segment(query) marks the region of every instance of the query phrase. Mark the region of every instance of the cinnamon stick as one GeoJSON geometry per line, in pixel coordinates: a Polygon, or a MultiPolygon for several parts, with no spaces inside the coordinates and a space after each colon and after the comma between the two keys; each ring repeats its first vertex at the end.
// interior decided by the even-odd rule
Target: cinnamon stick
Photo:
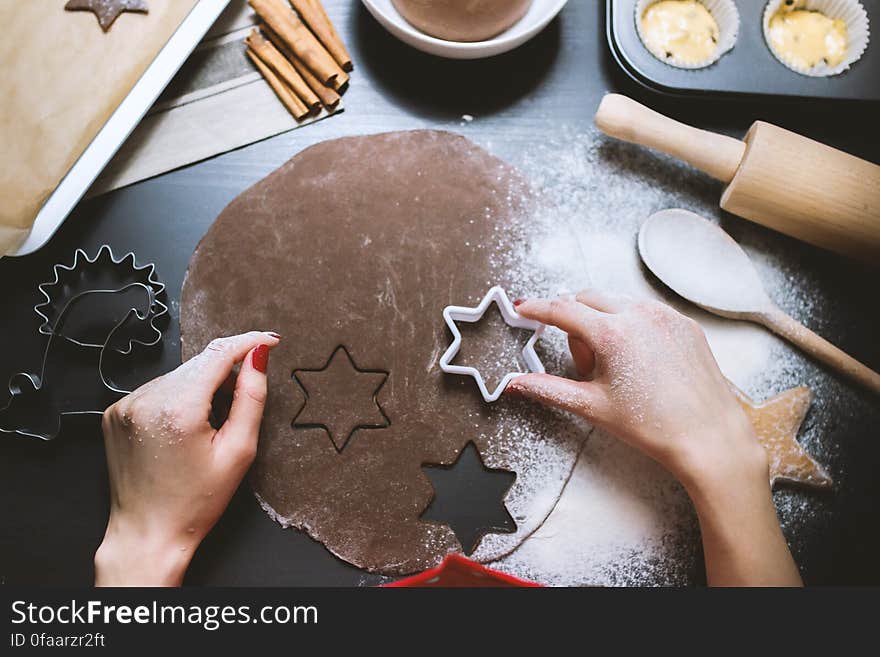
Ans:
{"type": "MultiPolygon", "coordinates": [[[[312,3],[320,13],[322,18],[329,27],[334,39],[345,49],[344,41],[342,39],[328,15],[320,0],[311,0],[312,3]]],[[[344,70],[353,70],[353,62],[350,68],[344,70]]],[[[348,54],[347,48],[345,51],[348,54]]]]}
{"type": "Polygon", "coordinates": [[[258,68],[277,96],[294,117],[298,121],[306,117],[311,111],[305,105],[285,84],[275,73],[273,70],[260,59],[255,52],[248,48],[247,54],[258,68]]]}
{"type": "Polygon", "coordinates": [[[248,0],[250,5],[265,23],[275,32],[322,83],[337,90],[348,81],[348,76],[287,3],[283,0],[248,0]]]}
{"type": "Polygon", "coordinates": [[[264,38],[256,28],[249,33],[245,41],[248,47],[284,81],[287,85],[310,110],[320,109],[321,101],[294,67],[274,45],[264,38]]]}
{"type": "Polygon", "coordinates": [[[312,90],[320,99],[323,104],[328,110],[332,110],[336,108],[341,100],[339,95],[336,91],[320,82],[302,62],[272,30],[266,24],[261,24],[260,29],[272,43],[290,62],[312,90]]]}
{"type": "Polygon", "coordinates": [[[353,67],[352,59],[319,0],[288,0],[300,17],[318,38],[341,68],[346,71],[351,71],[353,67]]]}

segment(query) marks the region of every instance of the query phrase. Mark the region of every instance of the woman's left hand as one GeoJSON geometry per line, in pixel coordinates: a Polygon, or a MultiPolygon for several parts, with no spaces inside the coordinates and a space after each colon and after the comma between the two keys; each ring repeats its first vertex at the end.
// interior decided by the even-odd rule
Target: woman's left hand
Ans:
{"type": "Polygon", "coordinates": [[[195,550],[222,514],[254,459],[267,391],[266,372],[269,350],[280,342],[276,333],[253,332],[212,341],[203,352],[173,371],[142,386],[106,410],[102,422],[108,465],[112,508],[104,539],[95,556],[96,585],[179,585],[195,550]],[[214,395],[232,375],[236,363],[242,363],[234,387],[233,399],[226,422],[217,431],[209,422],[214,395]]]}

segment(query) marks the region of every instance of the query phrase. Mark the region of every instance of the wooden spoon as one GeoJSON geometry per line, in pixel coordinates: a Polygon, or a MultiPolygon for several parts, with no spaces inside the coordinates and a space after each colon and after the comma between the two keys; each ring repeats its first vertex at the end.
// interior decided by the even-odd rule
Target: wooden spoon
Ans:
{"type": "Polygon", "coordinates": [[[880,375],[784,313],[769,298],[749,257],[733,239],[717,225],[689,211],[678,209],[670,209],[655,213],[640,227],[638,246],[642,260],[653,273],[676,293],[708,311],[726,318],[751,321],[762,325],[799,347],[823,363],[879,395],[880,391],[880,375]]]}

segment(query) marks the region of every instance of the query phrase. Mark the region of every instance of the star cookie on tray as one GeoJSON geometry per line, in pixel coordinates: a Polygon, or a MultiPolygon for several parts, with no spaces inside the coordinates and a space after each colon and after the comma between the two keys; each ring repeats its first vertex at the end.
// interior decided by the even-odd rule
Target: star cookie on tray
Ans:
{"type": "Polygon", "coordinates": [[[90,11],[95,14],[103,31],[107,32],[121,13],[126,12],[148,13],[149,9],[145,0],[69,0],[65,5],[65,10],[72,11],[90,11]]]}

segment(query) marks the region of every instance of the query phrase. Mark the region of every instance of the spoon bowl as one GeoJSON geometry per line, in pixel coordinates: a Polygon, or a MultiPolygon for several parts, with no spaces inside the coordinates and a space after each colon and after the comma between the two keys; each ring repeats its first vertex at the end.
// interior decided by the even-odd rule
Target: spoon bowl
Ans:
{"type": "Polygon", "coordinates": [[[775,307],[764,289],[754,265],[738,243],[717,225],[692,212],[681,209],[667,209],[651,215],[641,227],[638,238],[639,253],[646,266],[665,284],[678,294],[710,312],[734,319],[745,319],[752,315],[771,311],[775,307]]]}
{"type": "Polygon", "coordinates": [[[745,251],[717,225],[692,212],[681,209],[667,209],[651,215],[641,227],[638,238],[639,253],[646,266],[664,283],[679,295],[708,311],[727,318],[752,321],[763,325],[848,377],[880,395],[880,375],[808,329],[776,307],[766,292],[755,268],[745,251]]]}

